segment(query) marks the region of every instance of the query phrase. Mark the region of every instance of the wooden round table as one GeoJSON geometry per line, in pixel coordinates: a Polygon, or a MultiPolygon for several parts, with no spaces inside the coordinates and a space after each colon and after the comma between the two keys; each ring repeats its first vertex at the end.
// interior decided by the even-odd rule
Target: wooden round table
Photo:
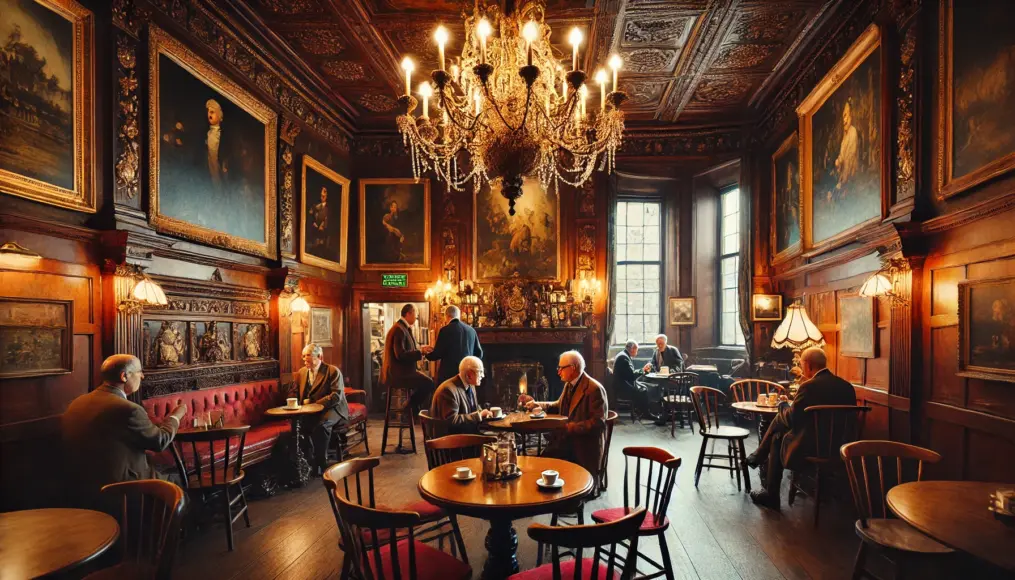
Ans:
{"type": "Polygon", "coordinates": [[[592,491],[593,478],[587,470],[576,464],[562,460],[535,456],[518,456],[517,462],[522,475],[509,481],[487,481],[482,475],[481,459],[469,459],[444,465],[429,471],[419,480],[418,491],[424,499],[453,513],[484,519],[491,523],[485,543],[488,553],[482,576],[486,580],[502,579],[519,571],[517,556],[517,534],[511,522],[516,519],[573,509],[576,502],[592,491]],[[555,469],[565,484],[559,490],[542,490],[536,483],[543,470],[555,469]],[[478,475],[474,480],[464,482],[451,479],[457,467],[468,466],[478,475]]]}
{"type": "MultiPolygon", "coordinates": [[[[515,431],[515,425],[521,424],[532,420],[531,413],[524,411],[518,411],[516,412],[508,413],[504,418],[486,421],[481,425],[485,428],[495,431],[501,431],[508,432],[515,431]]],[[[567,417],[559,414],[546,414],[546,416],[538,419],[553,419],[566,421],[567,417]]]]}
{"type": "Polygon", "coordinates": [[[954,549],[959,550],[1011,572],[1015,571],[1015,525],[998,520],[988,509],[989,495],[998,489],[1012,489],[1015,484],[959,481],[923,481],[902,484],[890,489],[887,495],[887,502],[891,510],[903,520],[928,536],[954,549]]]}
{"type": "Polygon", "coordinates": [[[290,485],[301,487],[308,483],[310,476],[311,468],[303,450],[304,442],[300,427],[300,418],[317,414],[325,410],[322,404],[311,403],[302,405],[295,409],[290,409],[285,406],[271,408],[265,411],[265,415],[274,418],[285,417],[291,420],[292,444],[293,448],[290,452],[294,473],[290,485]]]}
{"type": "Polygon", "coordinates": [[[78,509],[35,509],[0,514],[0,578],[34,578],[69,570],[92,560],[107,550],[118,539],[120,531],[117,521],[107,514],[97,511],[78,509]]]}

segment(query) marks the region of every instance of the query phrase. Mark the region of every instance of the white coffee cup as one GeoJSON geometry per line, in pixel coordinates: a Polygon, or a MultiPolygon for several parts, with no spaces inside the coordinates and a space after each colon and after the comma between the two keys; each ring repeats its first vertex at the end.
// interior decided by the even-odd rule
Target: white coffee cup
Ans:
{"type": "Polygon", "coordinates": [[[559,473],[555,470],[545,470],[541,473],[544,484],[549,485],[553,485],[556,483],[559,473]]]}
{"type": "Polygon", "coordinates": [[[499,417],[502,413],[502,411],[501,407],[491,407],[490,410],[491,414],[495,417],[499,417]]]}
{"type": "Polygon", "coordinates": [[[664,375],[668,375],[669,373],[669,367],[667,366],[660,366],[659,373],[660,374],[664,375]]]}
{"type": "Polygon", "coordinates": [[[465,479],[471,477],[472,473],[471,468],[467,467],[458,467],[456,470],[456,477],[460,479],[465,479]]]}
{"type": "Polygon", "coordinates": [[[287,398],[287,403],[286,407],[290,409],[294,409],[298,408],[298,398],[287,398]]]}

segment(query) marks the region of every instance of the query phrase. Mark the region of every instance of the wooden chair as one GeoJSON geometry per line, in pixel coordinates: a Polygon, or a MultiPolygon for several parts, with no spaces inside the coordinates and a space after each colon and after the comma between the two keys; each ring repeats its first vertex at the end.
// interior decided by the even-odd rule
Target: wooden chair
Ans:
{"type": "Polygon", "coordinates": [[[698,384],[699,376],[692,372],[680,372],[674,374],[662,385],[661,402],[662,412],[671,425],[671,437],[675,437],[676,421],[678,417],[682,429],[686,420],[688,428],[693,429],[693,423],[691,419],[692,405],[689,389],[698,384]]]}
{"type": "Polygon", "coordinates": [[[597,482],[595,493],[597,496],[602,494],[607,489],[608,483],[608,463],[613,432],[619,416],[617,411],[609,410],[605,419],[606,425],[606,437],[604,451],[600,464],[598,473],[596,478],[597,482]]]}
{"type": "Polygon", "coordinates": [[[903,521],[893,517],[887,506],[887,493],[893,486],[910,481],[922,480],[924,463],[937,463],[942,456],[931,450],[892,441],[858,441],[841,446],[840,455],[845,464],[855,507],[859,518],[855,523],[855,530],[861,541],[855,562],[852,578],[859,579],[865,575],[873,577],[866,569],[867,552],[871,547],[895,563],[897,579],[903,576],[914,560],[925,559],[938,560],[940,564],[947,564],[953,550],[924,535],[903,521]]]}
{"type": "Polygon", "coordinates": [[[731,478],[736,474],[738,492],[741,488],[741,474],[743,475],[744,485],[748,493],[751,491],[744,442],[749,435],[749,431],[740,427],[720,426],[718,413],[720,403],[725,400],[725,395],[720,391],[711,387],[695,386],[690,389],[692,400],[699,425],[699,432],[703,438],[695,472],[694,482],[697,488],[703,467],[722,469],[730,471],[731,478]],[[707,453],[708,442],[716,440],[726,441],[728,453],[724,454],[707,453]],[[713,460],[726,460],[728,465],[714,463],[713,460]]]}
{"type": "Polygon", "coordinates": [[[404,432],[408,430],[412,454],[417,453],[413,417],[410,400],[411,394],[409,388],[389,384],[387,388],[386,407],[383,429],[381,455],[383,456],[387,451],[387,446],[389,430],[392,426],[398,428],[398,441],[396,445],[396,452],[403,452],[404,432]]]}
{"type": "Polygon", "coordinates": [[[160,580],[170,580],[183,517],[184,494],[180,487],[170,482],[158,480],[139,480],[106,485],[101,489],[101,493],[120,503],[120,544],[122,548],[122,561],[117,565],[94,572],[85,577],[90,580],[137,578],[160,580]]]}
{"type": "Polygon", "coordinates": [[[636,553],[641,527],[646,517],[646,508],[640,508],[617,520],[606,523],[580,526],[554,527],[536,523],[529,526],[527,534],[541,545],[552,546],[551,563],[510,576],[508,580],[538,580],[546,578],[581,580],[591,578],[630,580],[636,575],[637,558],[630,558],[632,553],[636,553]],[[572,555],[577,554],[573,559],[561,563],[560,547],[567,548],[572,555]],[[628,547],[625,556],[619,556],[616,549],[625,542],[628,547]],[[585,548],[593,549],[592,558],[581,557],[585,548]]]}
{"type": "Polygon", "coordinates": [[[231,552],[234,548],[233,525],[242,515],[247,527],[250,527],[249,511],[241,483],[245,475],[243,468],[243,455],[246,434],[250,428],[249,424],[244,426],[210,429],[206,431],[196,431],[178,432],[173,442],[173,453],[178,470],[188,492],[200,492],[203,503],[221,493],[223,497],[223,512],[228,548],[231,552]],[[188,456],[193,462],[191,466],[183,459],[188,442],[190,449],[188,456]]]}
{"type": "Polygon", "coordinates": [[[423,435],[424,442],[433,439],[444,436],[449,434],[448,422],[441,419],[431,417],[427,410],[421,410],[418,414],[423,435]]]}
{"type": "Polygon", "coordinates": [[[544,418],[542,419],[534,419],[516,424],[512,426],[513,431],[520,436],[520,454],[525,455],[529,455],[529,436],[533,436],[536,447],[536,455],[540,455],[543,450],[545,442],[544,435],[565,427],[566,423],[566,419],[553,418],[544,418]]]}
{"type": "MultiPolygon", "coordinates": [[[[785,388],[777,383],[770,381],[759,379],[745,379],[738,380],[731,384],[729,391],[734,402],[756,402],[759,395],[763,394],[767,396],[770,393],[775,393],[779,395],[785,395],[785,388]]],[[[741,418],[745,418],[755,422],[758,429],[758,437],[760,441],[764,434],[760,429],[761,417],[753,413],[734,410],[734,419],[741,418]]]]}
{"type": "Polygon", "coordinates": [[[663,563],[657,562],[637,550],[634,542],[620,542],[628,551],[628,555],[637,554],[634,558],[626,557],[621,561],[635,560],[635,569],[638,557],[653,566],[658,572],[638,577],[646,580],[665,575],[668,580],[673,580],[674,574],[665,536],[670,521],[666,515],[676,482],[677,472],[682,461],[665,450],[655,447],[627,447],[622,450],[625,458],[624,491],[624,507],[597,510],[590,515],[596,523],[619,522],[642,507],[647,510],[644,519],[637,529],[640,537],[657,536],[663,563]],[[633,475],[631,469],[632,458],[635,464],[633,475]]]}
{"type": "MultiPolygon", "coordinates": [[[[366,456],[370,454],[368,434],[368,419],[365,415],[360,417],[353,417],[350,423],[341,429],[337,428],[333,429],[329,446],[329,459],[332,453],[336,462],[342,462],[352,448],[362,443],[366,456]]],[[[348,388],[349,377],[345,377],[346,385],[344,391],[348,403],[366,405],[366,391],[359,389],[348,388]]]]}

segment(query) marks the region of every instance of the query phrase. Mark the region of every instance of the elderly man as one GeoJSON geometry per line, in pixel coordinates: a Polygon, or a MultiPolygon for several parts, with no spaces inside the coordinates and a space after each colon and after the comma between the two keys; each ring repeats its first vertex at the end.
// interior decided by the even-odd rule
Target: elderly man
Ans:
{"type": "Polygon", "coordinates": [[[633,360],[639,352],[639,344],[633,340],[628,340],[623,351],[616,355],[613,369],[615,381],[619,391],[624,393],[632,402],[638,413],[646,414],[648,410],[648,395],[646,386],[638,380],[652,365],[647,364],[640,368],[635,369],[633,360]]]}
{"type": "Polygon", "coordinates": [[[482,358],[483,352],[476,331],[470,326],[461,322],[460,317],[460,310],[457,306],[451,305],[446,308],[445,312],[448,322],[439,332],[433,349],[430,353],[425,355],[428,360],[435,361],[441,361],[436,382],[440,385],[454,377],[460,372],[460,363],[467,355],[482,358]]]}
{"type": "Polygon", "coordinates": [[[552,402],[536,402],[526,395],[522,400],[529,411],[538,412],[543,409],[549,412],[558,413],[568,416],[565,427],[552,434],[550,443],[543,452],[545,456],[560,458],[579,464],[596,477],[605,448],[606,428],[605,418],[608,412],[607,396],[604,387],[597,381],[585,373],[585,361],[578,351],[568,351],[560,355],[557,373],[565,384],[560,399],[552,402]]]}
{"type": "Polygon", "coordinates": [[[416,362],[433,351],[433,347],[426,345],[418,347],[411,330],[417,319],[416,307],[412,304],[405,304],[401,310],[401,317],[390,329],[385,338],[383,362],[380,379],[384,385],[408,388],[411,392],[410,403],[414,415],[417,410],[429,406],[431,394],[434,387],[433,379],[416,369],[416,362]]]}
{"type": "Polygon", "coordinates": [[[649,363],[653,372],[659,372],[662,367],[667,367],[673,372],[682,371],[683,359],[677,347],[667,344],[668,339],[665,334],[659,334],[655,339],[656,349],[649,363]]]}
{"type": "Polygon", "coordinates": [[[344,391],[344,381],[341,371],[335,366],[323,362],[323,348],[315,343],[308,343],[302,351],[304,366],[293,374],[294,381],[286,396],[299,399],[304,404],[314,403],[323,405],[324,409],[316,418],[316,424],[312,427],[310,439],[314,447],[315,467],[321,471],[327,468],[327,451],[333,430],[347,425],[349,418],[349,410],[344,391]]]}
{"type": "Polygon", "coordinates": [[[117,354],[106,359],[99,368],[102,384],[89,393],[77,397],[62,416],[62,433],[65,446],[65,454],[74,482],[74,493],[80,494],[76,499],[84,505],[100,506],[98,493],[102,486],[113,483],[150,478],[169,479],[168,475],[159,473],[149,464],[146,451],[162,451],[169,447],[187,411],[186,405],[179,405],[159,424],[154,424],[143,407],[129,400],[127,396],[137,391],[144,376],[140,359],[129,354],[117,354]]]}
{"type": "Polygon", "coordinates": [[[826,367],[826,355],[818,346],[804,350],[801,356],[802,382],[791,406],[784,396],[777,415],[768,428],[756,451],[749,456],[746,462],[754,468],[767,461],[767,477],[764,483],[766,490],[752,492],[751,497],[756,504],[776,509],[780,508],[780,487],[783,468],[796,469],[802,467],[803,458],[815,453],[816,435],[812,418],[805,415],[806,408],[816,405],[856,405],[856,396],[853,386],[847,381],[833,374],[826,367]]]}
{"type": "Polygon", "coordinates": [[[490,416],[490,410],[478,408],[476,390],[484,375],[484,368],[481,359],[475,356],[465,356],[460,363],[458,374],[443,382],[436,390],[430,409],[430,416],[447,422],[448,434],[467,433],[477,433],[482,420],[490,416]]]}

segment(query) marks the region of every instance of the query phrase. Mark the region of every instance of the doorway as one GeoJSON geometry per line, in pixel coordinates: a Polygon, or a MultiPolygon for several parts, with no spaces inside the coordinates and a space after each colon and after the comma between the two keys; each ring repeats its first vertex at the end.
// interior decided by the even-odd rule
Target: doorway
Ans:
{"type": "MultiPolygon", "coordinates": [[[[389,329],[401,318],[401,308],[409,302],[362,302],[363,313],[362,317],[363,363],[364,368],[362,389],[366,391],[369,408],[375,411],[384,411],[386,392],[380,384],[380,374],[383,361],[384,342],[389,329]]],[[[418,345],[431,344],[429,302],[412,302],[416,306],[417,320],[411,329],[418,345]]],[[[417,363],[417,367],[425,372],[429,372],[429,362],[424,359],[417,363]]]]}

